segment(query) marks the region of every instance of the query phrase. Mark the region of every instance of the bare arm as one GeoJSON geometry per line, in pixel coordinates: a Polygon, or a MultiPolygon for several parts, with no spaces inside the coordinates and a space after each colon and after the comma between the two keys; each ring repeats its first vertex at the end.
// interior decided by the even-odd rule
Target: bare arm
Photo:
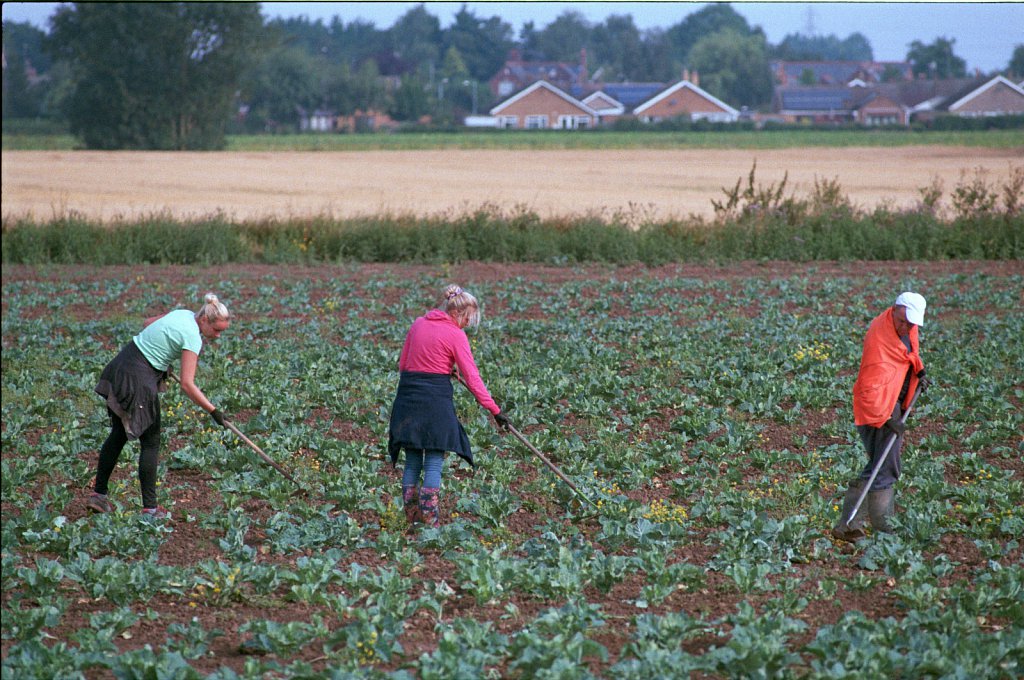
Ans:
{"type": "Polygon", "coordinates": [[[180,381],[183,392],[194,402],[203,409],[208,412],[214,411],[216,407],[207,398],[195,383],[194,380],[198,362],[198,354],[189,350],[183,350],[181,360],[181,372],[180,381]]]}

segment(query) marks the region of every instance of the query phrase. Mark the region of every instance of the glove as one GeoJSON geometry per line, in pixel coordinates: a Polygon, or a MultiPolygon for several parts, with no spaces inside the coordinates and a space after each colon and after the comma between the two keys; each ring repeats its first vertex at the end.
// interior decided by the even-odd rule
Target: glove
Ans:
{"type": "Polygon", "coordinates": [[[920,389],[921,393],[924,393],[932,383],[930,379],[926,377],[925,370],[922,370],[916,375],[919,380],[920,389]]]}
{"type": "Polygon", "coordinates": [[[898,436],[903,436],[906,428],[905,424],[896,418],[891,418],[883,425],[898,436]]]}
{"type": "Polygon", "coordinates": [[[500,412],[494,416],[494,418],[499,428],[503,431],[508,431],[511,424],[509,418],[502,412],[500,412]]]}
{"type": "Polygon", "coordinates": [[[226,427],[225,422],[225,417],[222,411],[216,408],[209,413],[211,417],[220,427],[226,427]]]}

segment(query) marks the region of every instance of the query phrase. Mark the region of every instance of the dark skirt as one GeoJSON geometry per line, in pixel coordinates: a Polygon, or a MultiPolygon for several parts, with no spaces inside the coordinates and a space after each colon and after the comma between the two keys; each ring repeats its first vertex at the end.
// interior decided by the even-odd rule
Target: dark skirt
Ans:
{"type": "Polygon", "coordinates": [[[136,440],[159,418],[159,392],[163,391],[166,372],[155,369],[131,340],[104,369],[94,391],[105,398],[107,407],[122,420],[128,440],[136,440]]]}
{"type": "Polygon", "coordinates": [[[456,415],[453,400],[453,387],[449,375],[419,372],[403,371],[400,375],[399,383],[390,418],[388,449],[393,465],[397,464],[398,455],[401,449],[453,451],[473,466],[473,457],[468,438],[456,415]]]}

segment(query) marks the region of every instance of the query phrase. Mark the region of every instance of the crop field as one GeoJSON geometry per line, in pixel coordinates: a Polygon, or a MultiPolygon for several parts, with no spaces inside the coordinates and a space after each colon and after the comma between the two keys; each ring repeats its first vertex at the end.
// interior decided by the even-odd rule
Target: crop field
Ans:
{"type": "Polygon", "coordinates": [[[731,188],[756,165],[758,178],[764,183],[786,183],[787,194],[809,195],[817,182],[837,181],[853,205],[869,211],[880,205],[909,210],[920,204],[923,190],[937,183],[949,191],[966,177],[981,175],[994,186],[1006,185],[1024,150],[1020,141],[1001,147],[924,145],[906,146],[680,149],[440,149],[418,150],[176,152],[3,151],[3,218],[30,216],[39,219],[75,214],[102,221],[161,214],[181,219],[219,214],[234,220],[320,216],[339,218],[385,215],[463,215],[485,206],[526,209],[546,218],[574,215],[625,216],[628,223],[713,215],[712,199],[722,200],[724,188],[731,188]]]}
{"type": "Polygon", "coordinates": [[[203,677],[458,678],[871,677],[1017,678],[1024,674],[1024,264],[1008,261],[633,267],[547,267],[498,264],[89,268],[5,266],[2,275],[2,645],[4,678],[194,678],[203,677]],[[448,459],[441,493],[442,527],[408,534],[401,509],[400,474],[385,458],[387,418],[397,381],[397,358],[406,329],[450,280],[462,283],[484,302],[484,323],[469,335],[483,378],[517,427],[598,505],[584,504],[517,441],[499,431],[460,387],[455,402],[477,454],[475,470],[448,459]],[[112,514],[88,516],[84,504],[108,421],[93,387],[100,371],[149,315],[197,305],[206,290],[216,291],[236,315],[230,329],[204,350],[196,381],[248,436],[295,477],[305,494],[193,406],[174,385],[161,397],[164,434],[158,493],[173,522],[140,520],[135,444],[128,444],[111,485],[112,514]],[[829,538],[844,487],[864,462],[849,402],[866,327],[905,288],[923,293],[929,302],[921,352],[934,383],[910,418],[893,533],[872,535],[853,546],[829,538]]]}

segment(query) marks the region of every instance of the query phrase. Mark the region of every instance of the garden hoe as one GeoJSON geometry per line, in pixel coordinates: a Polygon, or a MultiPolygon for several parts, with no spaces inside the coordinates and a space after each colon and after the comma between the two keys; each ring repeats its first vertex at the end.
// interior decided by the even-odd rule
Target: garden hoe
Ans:
{"type": "MultiPolygon", "coordinates": [[[[301,485],[281,466],[264,452],[232,423],[228,420],[224,418],[224,425],[237,436],[263,459],[268,464],[283,476],[305,492],[301,485]]],[[[168,376],[180,385],[180,381],[173,372],[168,371],[168,376]]]]}
{"type": "MultiPolygon", "coordinates": [[[[575,493],[595,509],[599,507],[594,501],[580,491],[557,466],[553,463],[527,440],[510,422],[507,427],[509,432],[522,443],[538,458],[560,479],[575,493]]],[[[451,374],[458,379],[463,386],[469,389],[467,384],[456,371],[451,374]]]]}
{"type": "MultiPolygon", "coordinates": [[[[898,435],[894,431],[890,436],[884,449],[862,489],[858,499],[851,511],[844,521],[845,526],[849,527],[851,522],[853,522],[870,490],[871,486],[879,473],[882,466],[889,453],[896,441],[898,435]]],[[[919,383],[910,403],[900,419],[901,424],[905,424],[921,392],[921,386],[919,383]]]]}

